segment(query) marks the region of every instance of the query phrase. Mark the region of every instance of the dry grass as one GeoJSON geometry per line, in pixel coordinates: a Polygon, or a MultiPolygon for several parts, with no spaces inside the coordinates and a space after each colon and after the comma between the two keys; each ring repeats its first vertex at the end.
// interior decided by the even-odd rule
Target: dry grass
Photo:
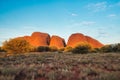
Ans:
{"type": "Polygon", "coordinates": [[[47,53],[32,53],[28,54],[11,56],[5,57],[4,56],[0,57],[0,80],[119,80],[120,78],[120,54],[118,53],[106,53],[102,54],[98,53],[84,54],[80,54],[62,53],[53,53],[49,52],[47,53]]]}

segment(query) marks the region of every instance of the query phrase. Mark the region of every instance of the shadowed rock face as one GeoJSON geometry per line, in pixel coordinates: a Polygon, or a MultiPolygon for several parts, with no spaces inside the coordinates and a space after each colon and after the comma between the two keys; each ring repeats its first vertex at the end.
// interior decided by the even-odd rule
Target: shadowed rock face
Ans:
{"type": "Polygon", "coordinates": [[[65,47],[65,40],[62,38],[58,36],[53,35],[51,38],[50,42],[50,46],[54,46],[58,48],[59,49],[65,47]]]}
{"type": "Polygon", "coordinates": [[[93,48],[98,48],[103,46],[103,44],[102,44],[98,41],[88,36],[84,36],[84,35],[80,33],[77,33],[73,34],[69,37],[68,41],[67,46],[74,47],[78,44],[82,42],[85,42],[86,44],[86,42],[90,44],[93,48]]]}
{"type": "Polygon", "coordinates": [[[49,34],[45,33],[38,32],[34,32],[34,34],[33,32],[31,36],[24,36],[24,39],[28,41],[31,45],[36,47],[41,46],[48,46],[50,41],[50,37],[49,34]]]}

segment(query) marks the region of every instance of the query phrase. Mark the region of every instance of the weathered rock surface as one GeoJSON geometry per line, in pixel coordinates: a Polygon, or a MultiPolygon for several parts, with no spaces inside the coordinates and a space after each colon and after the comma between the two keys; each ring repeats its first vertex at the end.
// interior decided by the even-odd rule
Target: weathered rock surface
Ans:
{"type": "Polygon", "coordinates": [[[65,47],[65,40],[62,38],[58,36],[53,35],[51,38],[50,42],[50,46],[54,46],[58,48],[59,49],[65,47]]]}
{"type": "Polygon", "coordinates": [[[74,33],[76,34],[72,34],[69,38],[67,44],[67,46],[74,47],[79,43],[84,42],[86,42],[86,38],[83,34],[79,33],[74,33]]]}
{"type": "Polygon", "coordinates": [[[58,48],[59,49],[67,46],[74,47],[78,44],[81,43],[88,43],[94,48],[99,48],[103,46],[103,44],[99,42],[99,41],[88,36],[86,36],[80,33],[75,33],[70,36],[68,40],[67,45],[66,44],[64,39],[58,36],[53,35],[50,39],[50,35],[46,33],[39,32],[35,32],[30,36],[24,36],[23,38],[27,41],[33,46],[35,47],[42,46],[54,46],[58,48]]]}
{"type": "Polygon", "coordinates": [[[34,34],[33,32],[31,36],[25,36],[24,39],[28,41],[31,45],[36,47],[41,46],[49,46],[50,40],[50,35],[46,33],[38,32],[34,32],[34,34]]]}
{"type": "Polygon", "coordinates": [[[103,46],[103,44],[102,44],[98,41],[88,36],[84,36],[83,34],[79,33],[74,33],[76,34],[72,34],[69,38],[67,44],[67,46],[74,47],[78,44],[82,42],[83,43],[88,43],[94,48],[98,48],[103,46]]]}
{"type": "Polygon", "coordinates": [[[88,43],[94,48],[99,48],[103,46],[103,44],[96,40],[88,36],[85,36],[87,40],[88,43]]]}

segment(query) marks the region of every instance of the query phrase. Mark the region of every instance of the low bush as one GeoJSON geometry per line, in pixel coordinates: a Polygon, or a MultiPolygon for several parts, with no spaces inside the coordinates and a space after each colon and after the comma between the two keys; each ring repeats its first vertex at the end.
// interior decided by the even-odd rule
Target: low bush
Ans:
{"type": "Polygon", "coordinates": [[[5,52],[4,48],[3,50],[1,46],[0,48],[0,52],[5,52]]]}
{"type": "Polygon", "coordinates": [[[51,46],[49,47],[51,52],[59,51],[58,50],[58,48],[54,46],[51,46]]]}
{"type": "Polygon", "coordinates": [[[90,52],[91,51],[91,47],[90,44],[86,43],[82,43],[78,44],[74,49],[73,47],[72,53],[84,54],[90,52]]]}
{"type": "Polygon", "coordinates": [[[65,52],[71,52],[73,48],[69,46],[65,47],[64,53],[65,52]]]}
{"type": "Polygon", "coordinates": [[[27,41],[22,38],[15,38],[13,39],[8,40],[10,41],[5,41],[3,44],[2,48],[8,52],[6,53],[15,54],[19,54],[29,52],[31,51],[32,47],[27,41]]]}
{"type": "Polygon", "coordinates": [[[50,48],[46,46],[41,46],[37,47],[36,51],[39,52],[45,52],[50,51],[50,48]]]}
{"type": "Polygon", "coordinates": [[[120,52],[120,43],[116,44],[112,44],[103,46],[100,50],[102,52],[107,52],[105,53],[112,52],[120,52]]]}

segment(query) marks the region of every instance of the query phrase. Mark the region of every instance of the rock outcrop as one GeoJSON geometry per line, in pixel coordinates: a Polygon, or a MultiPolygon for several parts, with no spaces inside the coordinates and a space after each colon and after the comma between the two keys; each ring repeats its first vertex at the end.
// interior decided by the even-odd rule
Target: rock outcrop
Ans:
{"type": "Polygon", "coordinates": [[[98,48],[103,46],[103,44],[102,44],[98,41],[88,36],[84,36],[83,34],[79,33],[74,33],[76,34],[72,34],[69,38],[67,44],[67,46],[74,47],[78,44],[82,42],[83,43],[88,43],[94,48],[98,48]]]}
{"type": "Polygon", "coordinates": [[[103,46],[103,44],[96,40],[88,36],[85,36],[87,40],[88,43],[94,48],[99,48],[103,46]]]}
{"type": "Polygon", "coordinates": [[[50,42],[50,46],[54,46],[58,48],[59,49],[65,47],[65,40],[62,38],[58,36],[53,35],[51,38],[50,42]]]}
{"type": "Polygon", "coordinates": [[[37,32],[33,32],[31,36],[25,36],[21,38],[23,38],[33,46],[35,47],[42,46],[54,46],[58,48],[59,49],[67,46],[74,47],[78,44],[81,43],[88,43],[94,48],[99,48],[103,46],[103,44],[98,41],[97,40],[92,38],[88,36],[86,36],[80,33],[75,33],[70,36],[68,40],[67,45],[66,44],[64,39],[58,36],[53,35],[50,39],[50,35],[47,33],[37,32]]]}
{"type": "Polygon", "coordinates": [[[84,42],[86,42],[86,38],[83,34],[79,33],[74,33],[76,34],[72,34],[69,38],[67,44],[67,46],[74,47],[79,43],[84,42]]]}
{"type": "Polygon", "coordinates": [[[23,38],[31,44],[31,45],[36,47],[41,46],[49,46],[50,40],[50,35],[46,33],[38,32],[34,32],[34,34],[33,32],[31,36],[26,36],[23,38]]]}

